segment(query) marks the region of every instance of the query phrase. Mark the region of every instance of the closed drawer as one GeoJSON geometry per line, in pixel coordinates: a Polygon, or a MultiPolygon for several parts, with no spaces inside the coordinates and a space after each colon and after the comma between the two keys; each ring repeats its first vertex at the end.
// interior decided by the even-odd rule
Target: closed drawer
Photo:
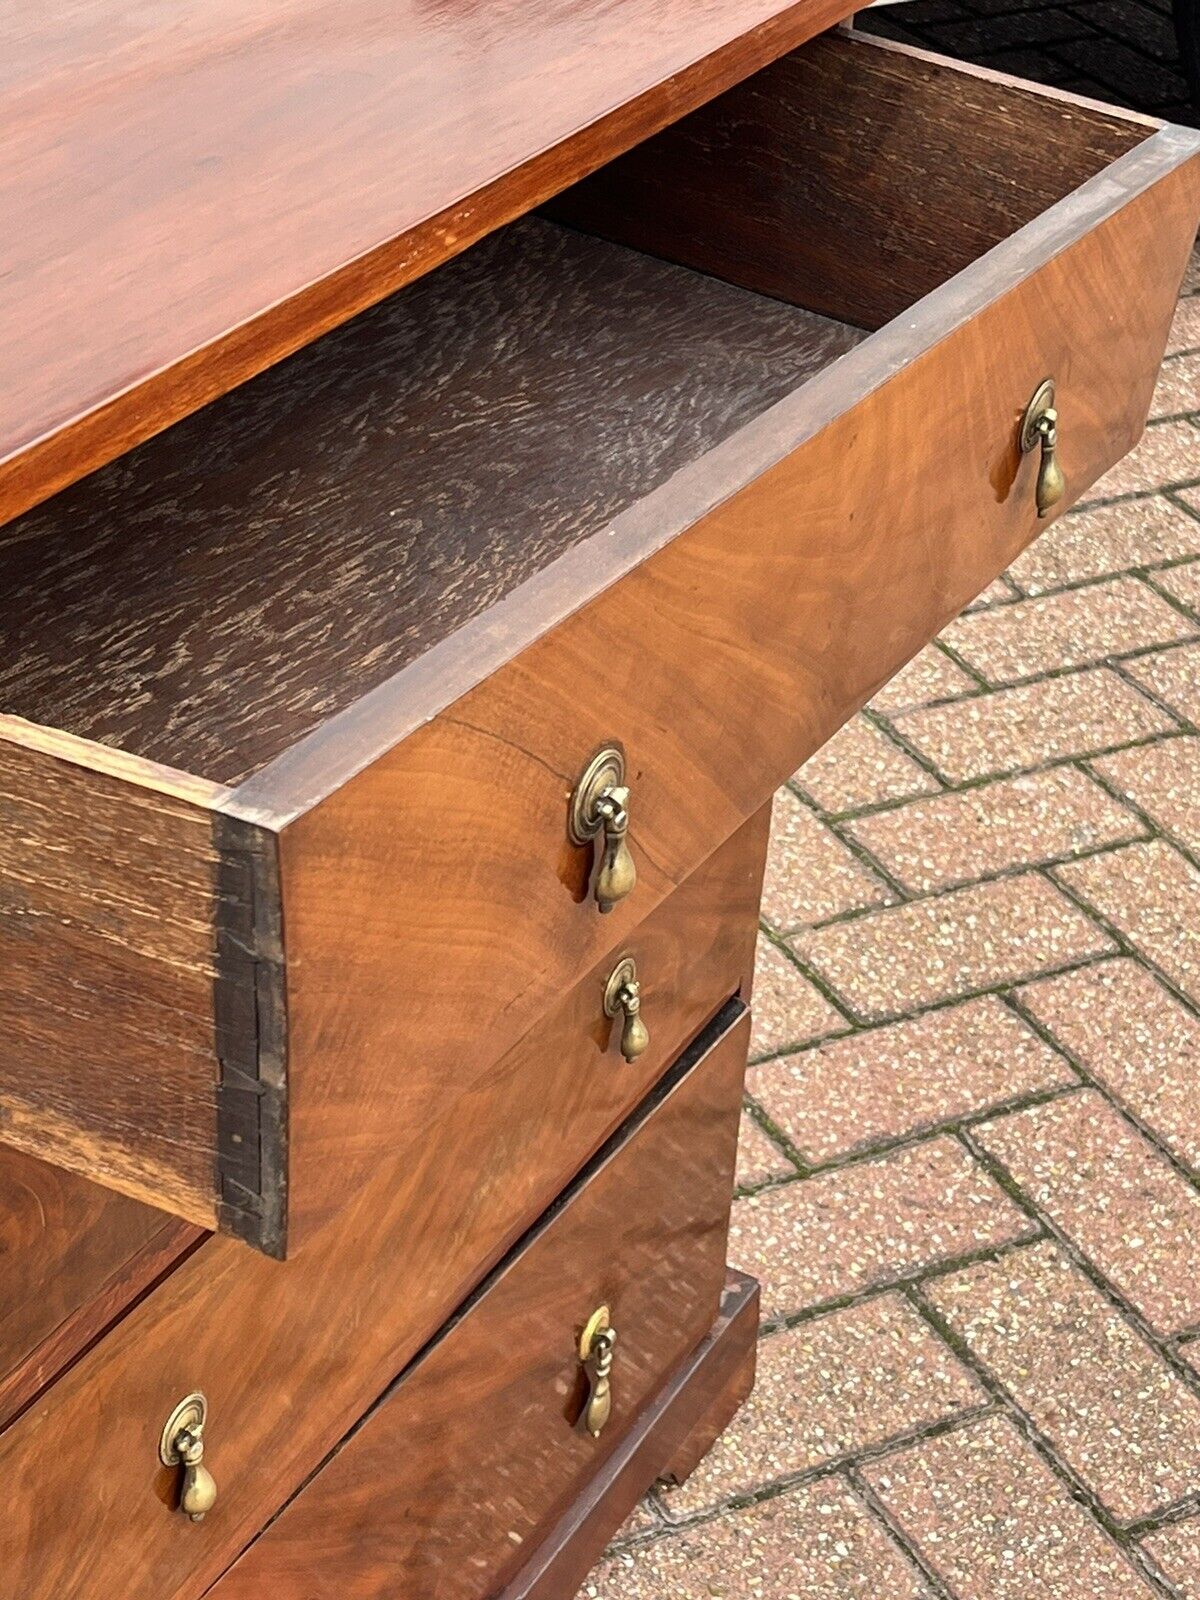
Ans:
{"type": "Polygon", "coordinates": [[[497,1593],[531,1553],[539,1532],[578,1495],[626,1429],[713,1325],[720,1299],[745,1042],[745,1020],[708,1047],[688,1069],[503,1266],[466,1311],[415,1363],[364,1424],[215,1589],[215,1600],[378,1600],[399,1594],[414,1600],[478,1600],[497,1593]],[[616,1338],[611,1379],[611,1414],[596,1439],[588,1433],[585,1416],[591,1384],[580,1359],[581,1332],[599,1306],[607,1306],[616,1338]]]}
{"type": "Polygon", "coordinates": [[[0,1431],[5,1427],[197,1240],[196,1229],[71,1173],[10,1150],[0,1150],[0,1431]]]}
{"type": "MultiPolygon", "coordinates": [[[[569,1184],[675,1063],[664,1058],[671,1030],[741,1014],[748,989],[767,817],[760,814],[638,927],[626,946],[638,959],[651,1046],[633,1063],[625,1063],[600,1016],[605,967],[598,967],[546,1017],[539,1047],[511,1052],[429,1125],[426,1138],[381,1160],[368,1181],[290,1261],[281,1264],[220,1235],[207,1238],[142,1298],[106,1333],[0,1433],[0,1492],[5,1498],[4,1573],[23,1600],[165,1600],[200,1595],[569,1184]],[[206,1522],[195,1527],[174,1509],[176,1477],[157,1466],[157,1435],[175,1402],[195,1389],[210,1399],[207,1459],[222,1491],[206,1522]]],[[[41,1271],[70,1271],[72,1254],[59,1236],[32,1239],[16,1280],[28,1287],[41,1271]]],[[[657,1215],[616,1206],[612,1226],[636,1234],[636,1253],[651,1249],[657,1215]]],[[[713,1186],[732,1187],[720,1139],[709,1151],[713,1186]]],[[[732,1024],[726,1050],[745,1058],[745,1021],[732,1024]]]]}
{"type": "Polygon", "coordinates": [[[1055,379],[1066,505],[1131,445],[1141,429],[1200,200],[1199,138],[873,41],[842,35],[816,40],[562,199],[573,228],[529,218],[8,528],[0,734],[0,1138],[277,1254],[305,1239],[366,1183],[384,1153],[415,1144],[481,1072],[503,1057],[893,672],[1036,534],[1040,450],[1021,452],[1022,413],[1043,378],[1055,379]],[[593,901],[594,846],[571,842],[571,790],[599,746],[622,747],[636,887],[605,917],[593,901]]]}

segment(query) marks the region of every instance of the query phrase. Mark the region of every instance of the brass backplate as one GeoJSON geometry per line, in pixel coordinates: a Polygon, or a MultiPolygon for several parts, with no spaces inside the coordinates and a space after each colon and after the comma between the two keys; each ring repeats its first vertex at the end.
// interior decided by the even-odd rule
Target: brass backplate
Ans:
{"type": "Polygon", "coordinates": [[[616,1018],[623,1010],[621,992],[628,984],[636,981],[637,977],[636,961],[632,955],[626,954],[620,958],[612,970],[606,982],[603,1003],[604,1014],[610,1018],[616,1018]]]}
{"type": "Polygon", "coordinates": [[[611,1316],[609,1308],[606,1304],[602,1304],[592,1313],[584,1327],[579,1340],[579,1355],[581,1362],[587,1363],[592,1357],[597,1336],[611,1327],[611,1316]]]}
{"type": "Polygon", "coordinates": [[[606,745],[596,752],[585,767],[574,788],[571,796],[568,821],[568,833],[572,843],[580,847],[595,838],[601,827],[601,819],[596,810],[597,803],[605,791],[623,785],[625,772],[625,759],[623,751],[617,745],[606,745]]]}
{"type": "Polygon", "coordinates": [[[1022,421],[1020,435],[1020,444],[1023,453],[1029,453],[1038,448],[1041,443],[1041,437],[1038,431],[1038,423],[1047,410],[1054,407],[1055,399],[1055,384],[1053,378],[1048,377],[1040,383],[1027,407],[1022,421]]]}
{"type": "Polygon", "coordinates": [[[202,1431],[206,1422],[208,1405],[205,1395],[200,1392],[193,1392],[175,1406],[163,1427],[159,1444],[159,1457],[164,1466],[177,1466],[181,1461],[176,1442],[182,1433],[202,1431]]]}

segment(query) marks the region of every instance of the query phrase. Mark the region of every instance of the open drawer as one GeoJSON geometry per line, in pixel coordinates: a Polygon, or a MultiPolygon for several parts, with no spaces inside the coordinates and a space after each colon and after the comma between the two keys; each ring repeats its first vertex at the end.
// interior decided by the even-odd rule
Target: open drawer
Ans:
{"type": "Polygon", "coordinates": [[[1039,452],[1020,449],[1022,415],[1043,379],[1055,380],[1066,506],[1139,437],[1200,205],[1200,137],[895,47],[839,33],[812,42],[560,198],[555,216],[522,220],[270,372],[3,529],[0,772],[0,1139],[277,1254],[323,1220],[483,1074],[1038,532],[1039,452]],[[596,847],[571,837],[571,789],[601,746],[621,749],[636,885],[603,917],[591,896],[596,847]]]}

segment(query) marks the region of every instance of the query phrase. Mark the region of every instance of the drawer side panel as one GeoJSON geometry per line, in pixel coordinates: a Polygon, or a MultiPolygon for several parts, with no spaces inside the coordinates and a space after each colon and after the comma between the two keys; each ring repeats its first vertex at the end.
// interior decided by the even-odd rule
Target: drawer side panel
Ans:
{"type": "Polygon", "coordinates": [[[589,231],[857,326],[876,328],[904,311],[1147,138],[1155,127],[1146,120],[868,36],[833,33],[811,42],[582,182],[549,205],[547,213],[589,231]]]}
{"type": "Polygon", "coordinates": [[[197,1225],[234,1233],[274,1255],[282,1252],[285,1077],[281,934],[275,838],[252,825],[224,817],[215,804],[223,793],[190,779],[147,781],[147,763],[9,719],[0,736],[0,1142],[197,1225]]]}
{"type": "Polygon", "coordinates": [[[0,738],[0,1140],[206,1227],[216,1224],[213,1189],[217,1070],[213,1026],[214,945],[212,921],[217,860],[209,811],[190,802],[0,738]]]}

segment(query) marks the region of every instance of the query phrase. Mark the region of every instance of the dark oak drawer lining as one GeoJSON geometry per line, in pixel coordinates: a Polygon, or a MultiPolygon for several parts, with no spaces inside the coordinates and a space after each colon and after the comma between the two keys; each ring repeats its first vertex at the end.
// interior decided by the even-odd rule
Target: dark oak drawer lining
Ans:
{"type": "Polygon", "coordinates": [[[1162,126],[1145,118],[867,35],[836,33],[794,52],[558,197],[546,212],[603,236],[863,328],[878,329],[986,255],[1148,139],[1162,126]]]}
{"type": "MultiPolygon", "coordinates": [[[[1,531],[9,637],[0,695],[17,714],[222,782],[284,779],[270,764],[349,715],[373,689],[392,690],[450,638],[461,656],[473,618],[495,636],[498,607],[610,526],[601,564],[610,577],[621,529],[645,507],[668,535],[677,529],[697,470],[715,487],[730,444],[737,487],[755,472],[756,439],[783,405],[821,411],[820,372],[878,325],[1006,239],[1151,136],[1147,124],[864,38],[819,38],[559,199],[555,214],[623,240],[619,246],[529,218],[513,225],[329,337],[1,531]]],[[[875,345],[859,373],[880,372],[875,345]]]]}
{"type": "Polygon", "coordinates": [[[17,715],[230,784],[245,778],[667,481],[864,337],[843,325],[533,217],[515,224],[329,337],[1,531],[0,560],[6,573],[0,640],[0,702],[17,715]]]}

